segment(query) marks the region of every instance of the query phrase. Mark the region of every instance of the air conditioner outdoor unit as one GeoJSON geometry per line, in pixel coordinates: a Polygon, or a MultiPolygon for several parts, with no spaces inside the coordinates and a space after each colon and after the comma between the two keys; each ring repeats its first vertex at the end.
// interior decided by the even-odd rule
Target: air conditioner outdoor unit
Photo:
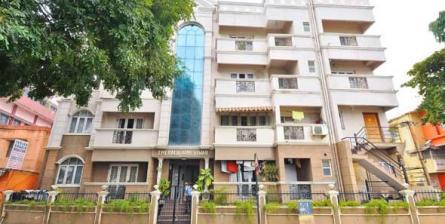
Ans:
{"type": "Polygon", "coordinates": [[[326,136],[327,134],[327,127],[324,125],[313,125],[312,128],[312,135],[317,136],[326,136]]]}

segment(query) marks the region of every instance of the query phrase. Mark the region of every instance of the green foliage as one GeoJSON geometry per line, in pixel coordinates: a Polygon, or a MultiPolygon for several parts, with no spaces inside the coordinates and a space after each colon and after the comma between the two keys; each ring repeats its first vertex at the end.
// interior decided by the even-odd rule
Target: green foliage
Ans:
{"type": "Polygon", "coordinates": [[[179,21],[188,20],[193,12],[194,0],[128,0],[124,1],[92,0],[79,1],[39,0],[8,0],[0,2],[0,81],[3,85],[0,89],[0,97],[10,97],[15,99],[21,96],[25,87],[30,87],[29,95],[36,99],[57,95],[66,97],[74,95],[77,103],[82,106],[87,104],[94,88],[102,84],[105,89],[115,93],[120,102],[119,109],[126,111],[139,107],[142,103],[140,96],[144,89],[149,89],[154,97],[161,98],[165,95],[166,87],[171,87],[175,78],[180,74],[182,69],[169,46],[170,40],[179,21]]]}
{"type": "Polygon", "coordinates": [[[351,200],[346,200],[348,201],[340,201],[339,206],[340,207],[356,207],[360,206],[360,202],[355,201],[351,200]]]}
{"type": "Polygon", "coordinates": [[[280,204],[275,202],[273,202],[265,204],[264,209],[266,213],[276,213],[276,212],[280,207],[281,205],[280,204]]]}
{"type": "MultiPolygon", "coordinates": [[[[415,64],[411,70],[408,73],[411,79],[402,86],[417,88],[419,93],[423,98],[420,108],[427,112],[426,116],[423,118],[424,122],[429,122],[433,124],[438,124],[445,121],[445,90],[443,87],[445,84],[445,49],[434,52],[433,54],[422,61],[415,64]]],[[[433,33],[439,42],[445,42],[445,11],[441,11],[438,19],[430,24],[430,29],[433,33]]]]}
{"type": "Polygon", "coordinates": [[[167,196],[170,192],[170,181],[169,181],[166,179],[161,179],[159,185],[158,184],[158,189],[161,193],[161,196],[167,196]]]}
{"type": "Polygon", "coordinates": [[[291,200],[293,201],[288,201],[287,203],[287,207],[290,213],[291,212],[296,212],[298,209],[298,201],[297,201],[291,200]]]}
{"type": "Polygon", "coordinates": [[[442,199],[439,201],[428,199],[424,199],[416,202],[416,206],[422,207],[427,206],[439,206],[444,207],[445,205],[445,199],[442,199]]]}
{"type": "Polygon", "coordinates": [[[388,214],[389,207],[390,207],[388,202],[382,199],[373,199],[368,202],[364,204],[365,208],[365,213],[367,214],[371,214],[375,212],[375,210],[378,214],[382,215],[384,215],[388,214]]]}
{"type": "Polygon", "coordinates": [[[255,207],[253,206],[255,206],[253,202],[254,201],[248,200],[244,200],[246,201],[236,201],[235,203],[236,211],[236,215],[238,216],[240,215],[253,216],[255,207]]]}
{"type": "Polygon", "coordinates": [[[128,200],[123,199],[119,199],[117,200],[112,200],[107,204],[104,205],[104,208],[108,211],[117,212],[132,213],[136,211],[136,212],[145,213],[149,211],[149,203],[148,201],[140,200],[132,200],[134,199],[128,200]]]}
{"type": "Polygon", "coordinates": [[[331,206],[331,201],[328,199],[323,199],[325,200],[313,201],[313,207],[331,207],[332,205],[331,206]]]}
{"type": "Polygon", "coordinates": [[[203,201],[201,204],[202,209],[204,213],[212,213],[212,214],[216,213],[216,204],[214,202],[210,201],[203,201]]]}
{"type": "Polygon", "coordinates": [[[214,179],[213,176],[211,169],[201,169],[197,180],[195,184],[196,184],[199,192],[203,192],[205,188],[207,188],[212,184],[214,179]]]}
{"type": "Polygon", "coordinates": [[[392,208],[403,208],[405,209],[409,207],[409,204],[407,202],[403,201],[392,201],[394,202],[389,202],[389,206],[392,208]]]}
{"type": "Polygon", "coordinates": [[[19,205],[26,205],[30,207],[31,208],[33,208],[37,206],[42,206],[47,205],[47,202],[46,201],[42,201],[26,200],[19,200],[21,201],[7,202],[5,203],[12,205],[16,204],[19,205]]]}
{"type": "Polygon", "coordinates": [[[64,199],[60,199],[55,201],[54,204],[56,206],[64,208],[65,211],[73,210],[80,212],[86,211],[91,208],[94,208],[95,206],[95,202],[91,200],[80,198],[79,198],[75,200],[64,199]]]}
{"type": "Polygon", "coordinates": [[[228,195],[223,193],[226,191],[226,188],[222,187],[223,188],[214,189],[213,192],[214,197],[213,201],[218,205],[226,205],[228,201],[228,195]]]}
{"type": "Polygon", "coordinates": [[[434,36],[435,36],[437,41],[440,42],[445,42],[445,29],[444,31],[445,25],[445,11],[441,11],[439,14],[439,17],[434,21],[430,23],[429,28],[432,33],[433,31],[434,36]]]}
{"type": "Polygon", "coordinates": [[[266,162],[263,167],[260,174],[261,176],[262,177],[266,179],[266,181],[273,182],[278,181],[278,169],[275,164],[276,163],[270,162],[266,162]]]}

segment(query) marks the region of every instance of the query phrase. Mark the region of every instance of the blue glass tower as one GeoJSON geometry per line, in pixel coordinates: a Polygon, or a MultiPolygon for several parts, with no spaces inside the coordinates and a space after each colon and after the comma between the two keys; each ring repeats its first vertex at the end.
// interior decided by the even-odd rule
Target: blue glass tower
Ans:
{"type": "Polygon", "coordinates": [[[173,91],[172,107],[169,137],[169,145],[200,145],[201,133],[201,124],[203,89],[204,49],[204,32],[202,28],[196,25],[191,24],[185,26],[180,29],[177,36],[176,55],[184,67],[184,71],[182,75],[176,79],[173,91]]]}

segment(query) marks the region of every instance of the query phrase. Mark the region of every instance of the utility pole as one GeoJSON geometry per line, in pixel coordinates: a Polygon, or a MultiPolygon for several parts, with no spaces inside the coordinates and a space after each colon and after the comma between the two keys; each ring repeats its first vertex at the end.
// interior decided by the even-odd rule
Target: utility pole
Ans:
{"type": "Polygon", "coordinates": [[[427,168],[425,164],[423,155],[419,148],[414,132],[412,130],[412,126],[414,123],[409,121],[405,121],[400,124],[404,124],[408,126],[410,134],[414,144],[415,149],[417,153],[419,160],[421,164],[422,168],[426,181],[428,185],[431,185],[431,182],[429,174],[427,168]]]}

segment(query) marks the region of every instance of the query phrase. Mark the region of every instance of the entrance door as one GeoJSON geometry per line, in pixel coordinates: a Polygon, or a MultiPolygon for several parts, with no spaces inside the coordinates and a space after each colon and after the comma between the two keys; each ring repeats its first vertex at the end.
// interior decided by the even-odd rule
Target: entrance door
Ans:
{"type": "Polygon", "coordinates": [[[169,176],[169,180],[171,184],[170,192],[170,196],[162,200],[162,204],[159,211],[158,216],[158,224],[162,223],[169,224],[181,224],[190,223],[191,215],[191,197],[186,197],[185,192],[185,188],[186,184],[193,186],[197,179],[199,174],[199,160],[170,160],[169,176]]]}
{"type": "Polygon", "coordinates": [[[364,122],[368,140],[372,142],[382,142],[382,136],[380,128],[380,124],[379,120],[378,115],[377,113],[363,113],[364,122]]]}

